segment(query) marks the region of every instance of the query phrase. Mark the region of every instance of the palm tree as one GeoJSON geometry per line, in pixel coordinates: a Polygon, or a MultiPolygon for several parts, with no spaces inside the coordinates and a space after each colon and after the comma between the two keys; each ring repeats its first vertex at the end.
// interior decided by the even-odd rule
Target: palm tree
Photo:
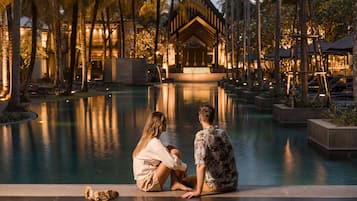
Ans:
{"type": "Polygon", "coordinates": [[[136,0],[131,0],[132,8],[132,13],[133,29],[133,47],[134,45],[133,50],[133,57],[136,58],[136,17],[135,19],[136,13],[136,0]]]}
{"type": "Polygon", "coordinates": [[[353,93],[356,111],[357,114],[357,1],[354,1],[353,8],[354,6],[353,13],[353,24],[354,34],[353,51],[353,93]]]}
{"type": "Polygon", "coordinates": [[[121,34],[121,38],[120,42],[121,46],[120,51],[120,57],[125,58],[125,31],[124,22],[123,5],[122,0],[118,0],[118,6],[120,17],[120,21],[121,31],[120,29],[121,34]]]}
{"type": "Polygon", "coordinates": [[[80,49],[81,55],[82,73],[81,92],[86,92],[88,91],[88,87],[87,72],[88,72],[87,65],[86,43],[86,30],[85,17],[86,13],[85,12],[86,6],[84,1],[81,1],[81,4],[82,3],[80,7],[81,9],[79,16],[80,28],[80,49]]]}
{"type": "Polygon", "coordinates": [[[276,0],[276,20],[275,35],[275,39],[274,64],[274,78],[276,83],[276,87],[275,90],[279,92],[280,90],[280,51],[281,27],[281,4],[282,0],[276,0]]]}
{"type": "Polygon", "coordinates": [[[8,66],[7,62],[8,58],[7,50],[8,44],[8,40],[6,37],[7,28],[6,23],[6,18],[5,7],[0,6],[2,7],[0,8],[1,20],[1,35],[0,40],[1,38],[1,42],[2,68],[2,88],[1,95],[4,96],[8,93],[9,87],[9,80],[7,75],[8,73],[8,66]]]}
{"type": "Polygon", "coordinates": [[[21,61],[20,54],[20,29],[21,1],[19,0],[14,0],[12,5],[13,11],[13,18],[11,22],[11,26],[12,44],[12,67],[11,80],[10,99],[7,107],[6,110],[11,111],[13,111],[24,110],[22,106],[20,104],[20,59],[21,61]]]}
{"type": "Polygon", "coordinates": [[[246,17],[247,29],[247,59],[248,63],[247,68],[247,79],[248,87],[250,88],[252,87],[252,83],[251,66],[251,31],[250,26],[251,22],[250,11],[250,1],[248,0],[246,0],[246,6],[247,12],[246,10],[247,19],[246,17]]]}
{"type": "Polygon", "coordinates": [[[55,86],[59,89],[63,87],[63,73],[62,64],[61,37],[61,24],[60,17],[59,2],[55,0],[51,1],[52,11],[52,20],[54,30],[54,34],[53,35],[55,43],[54,42],[55,52],[55,63],[56,69],[55,82],[55,86]]]}
{"type": "Polygon", "coordinates": [[[6,6],[7,25],[8,34],[8,60],[7,60],[9,64],[7,65],[9,69],[9,92],[10,92],[9,96],[11,96],[12,76],[11,74],[12,72],[12,53],[13,55],[12,46],[13,48],[12,40],[12,36],[11,32],[12,28],[12,23],[13,17],[12,4],[10,4],[6,6]]]}
{"type": "Polygon", "coordinates": [[[158,43],[159,35],[160,19],[160,0],[156,0],[156,27],[155,38],[154,55],[154,64],[157,64],[157,57],[158,43]]]}
{"type": "Polygon", "coordinates": [[[32,75],[35,65],[37,45],[37,28],[38,14],[37,5],[35,1],[36,0],[30,0],[29,2],[30,4],[32,21],[32,26],[31,28],[32,32],[31,39],[32,37],[31,46],[31,54],[30,59],[29,68],[26,73],[24,82],[23,83],[21,91],[23,92],[23,97],[25,100],[28,99],[28,87],[30,80],[31,82],[32,75]]]}
{"type": "Polygon", "coordinates": [[[99,5],[99,0],[94,0],[94,3],[92,13],[91,24],[89,36],[88,54],[88,63],[91,63],[92,53],[93,34],[94,29],[96,21],[99,5]]]}
{"type": "Polygon", "coordinates": [[[260,0],[256,0],[257,20],[257,25],[256,23],[257,29],[256,27],[257,31],[257,56],[258,54],[257,60],[258,78],[260,88],[263,89],[263,79],[261,63],[261,27],[261,19],[260,4],[260,0]]]}
{"type": "Polygon", "coordinates": [[[247,56],[246,58],[247,52],[247,39],[246,41],[247,35],[247,0],[243,0],[243,32],[242,36],[243,40],[243,58],[242,75],[243,81],[246,81],[246,77],[247,73],[246,74],[247,60],[247,56]]]}
{"type": "MultiPolygon", "coordinates": [[[[235,7],[237,8],[236,17],[237,21],[236,19],[237,24],[236,29],[237,36],[236,45],[236,66],[236,79],[238,79],[239,73],[239,66],[240,48],[240,33],[241,35],[240,27],[241,11],[241,7],[242,5],[241,0],[237,0],[235,7]]],[[[242,74],[240,78],[242,81],[242,76],[243,78],[242,74]]]]}
{"type": "Polygon", "coordinates": [[[70,71],[69,75],[67,88],[65,93],[66,95],[70,95],[71,94],[74,76],[75,63],[76,59],[76,45],[78,17],[78,8],[79,4],[78,0],[74,0],[72,7],[72,23],[71,27],[72,27],[70,39],[70,71]]]}
{"type": "Polygon", "coordinates": [[[301,38],[301,69],[300,67],[301,76],[302,102],[305,104],[307,104],[309,100],[308,99],[308,82],[307,77],[308,79],[307,68],[307,24],[306,26],[307,18],[307,11],[306,13],[307,0],[300,0],[300,16],[301,22],[300,20],[301,38]]]}

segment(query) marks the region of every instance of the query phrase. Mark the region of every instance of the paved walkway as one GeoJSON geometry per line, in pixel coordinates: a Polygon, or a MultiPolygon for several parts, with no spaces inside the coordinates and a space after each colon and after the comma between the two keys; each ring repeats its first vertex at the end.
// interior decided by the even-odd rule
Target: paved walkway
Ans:
{"type": "MultiPolygon", "coordinates": [[[[148,193],[138,190],[135,185],[129,184],[107,185],[63,184],[34,184],[0,184],[0,201],[40,201],[55,200],[57,201],[84,200],[84,190],[86,186],[91,186],[95,190],[106,190],[110,189],[117,190],[120,195],[116,200],[121,201],[174,201],[185,200],[179,197],[184,193],[181,191],[175,191],[153,192],[148,193]]],[[[202,196],[192,200],[221,201],[251,201],[255,200],[260,201],[334,201],[357,201],[357,186],[353,185],[345,186],[322,186],[315,185],[311,186],[241,186],[238,191],[229,193],[202,196]]]]}

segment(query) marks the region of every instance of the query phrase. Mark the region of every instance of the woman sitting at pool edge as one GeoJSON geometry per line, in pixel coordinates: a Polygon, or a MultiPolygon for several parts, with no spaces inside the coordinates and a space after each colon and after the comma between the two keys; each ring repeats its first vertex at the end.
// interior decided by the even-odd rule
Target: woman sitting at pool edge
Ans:
{"type": "Polygon", "coordinates": [[[171,145],[165,147],[159,139],[163,131],[166,131],[166,117],[160,112],[152,112],[149,116],[142,132],[142,135],[136,147],[133,152],[133,171],[136,182],[138,188],[144,191],[162,191],[164,183],[165,183],[169,175],[171,175],[171,181],[170,190],[183,190],[188,191],[192,188],[187,187],[180,182],[182,177],[186,176],[187,165],[181,161],[180,151],[171,145]]]}

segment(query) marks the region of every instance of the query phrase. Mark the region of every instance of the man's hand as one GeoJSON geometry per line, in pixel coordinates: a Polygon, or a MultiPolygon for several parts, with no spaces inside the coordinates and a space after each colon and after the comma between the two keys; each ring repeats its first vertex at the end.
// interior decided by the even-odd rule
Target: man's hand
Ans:
{"type": "Polygon", "coordinates": [[[191,199],[190,198],[201,196],[200,195],[200,193],[196,191],[192,192],[187,192],[180,197],[185,198],[191,199]]]}

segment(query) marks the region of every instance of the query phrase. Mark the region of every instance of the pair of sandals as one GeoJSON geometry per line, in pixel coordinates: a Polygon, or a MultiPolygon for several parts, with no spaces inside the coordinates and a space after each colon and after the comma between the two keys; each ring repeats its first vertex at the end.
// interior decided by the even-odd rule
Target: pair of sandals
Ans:
{"type": "Polygon", "coordinates": [[[108,201],[116,199],[119,195],[118,191],[113,190],[99,191],[93,191],[91,187],[87,186],[85,190],[85,191],[84,195],[86,200],[93,201],[108,201]]]}

